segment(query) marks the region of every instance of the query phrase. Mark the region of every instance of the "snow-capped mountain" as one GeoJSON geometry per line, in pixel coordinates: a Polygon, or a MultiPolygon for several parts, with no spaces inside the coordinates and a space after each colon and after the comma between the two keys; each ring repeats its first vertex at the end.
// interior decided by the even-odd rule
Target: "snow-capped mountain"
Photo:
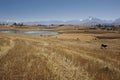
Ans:
{"type": "Polygon", "coordinates": [[[104,23],[104,21],[100,19],[92,17],[88,17],[90,18],[77,20],[66,21],[65,24],[71,24],[84,25],[93,25],[100,24],[104,23]]]}
{"type": "Polygon", "coordinates": [[[68,21],[64,23],[67,24],[71,24],[84,25],[90,25],[103,24],[110,24],[114,21],[108,20],[102,20],[98,18],[92,17],[90,17],[86,19],[74,20],[68,21]]]}
{"type": "Polygon", "coordinates": [[[89,18],[82,21],[83,25],[90,25],[103,24],[104,22],[104,21],[100,19],[92,17],[89,17],[89,18]]]}
{"type": "Polygon", "coordinates": [[[115,20],[112,24],[115,25],[120,25],[120,18],[119,18],[115,20]]]}

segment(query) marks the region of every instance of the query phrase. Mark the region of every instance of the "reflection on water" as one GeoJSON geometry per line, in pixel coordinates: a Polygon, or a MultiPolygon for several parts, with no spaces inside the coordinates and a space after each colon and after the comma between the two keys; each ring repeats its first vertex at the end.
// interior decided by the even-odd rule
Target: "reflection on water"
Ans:
{"type": "Polygon", "coordinates": [[[24,34],[38,36],[48,36],[57,35],[59,33],[57,32],[45,31],[23,31],[11,30],[0,30],[1,33],[5,33],[14,34],[24,34]]]}

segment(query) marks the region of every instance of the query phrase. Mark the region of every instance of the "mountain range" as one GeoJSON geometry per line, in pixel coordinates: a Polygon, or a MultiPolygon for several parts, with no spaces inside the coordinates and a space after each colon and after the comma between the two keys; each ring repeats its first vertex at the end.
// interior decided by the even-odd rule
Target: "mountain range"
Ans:
{"type": "Polygon", "coordinates": [[[47,25],[54,24],[58,25],[61,24],[65,24],[78,25],[91,25],[104,24],[118,25],[120,25],[120,18],[119,18],[115,20],[103,20],[98,18],[92,17],[90,17],[86,19],[75,20],[63,21],[54,20],[48,21],[31,22],[27,22],[23,24],[40,24],[47,25]]]}
{"type": "MultiPolygon", "coordinates": [[[[63,21],[56,20],[46,21],[29,22],[20,22],[26,25],[39,25],[37,24],[45,25],[49,25],[53,24],[57,25],[64,24],[79,25],[91,25],[104,24],[116,25],[120,25],[120,18],[119,18],[115,20],[103,20],[98,18],[92,17],[90,17],[86,19],[75,20],[63,21]]],[[[3,22],[6,23],[11,24],[15,22],[3,22]]]]}

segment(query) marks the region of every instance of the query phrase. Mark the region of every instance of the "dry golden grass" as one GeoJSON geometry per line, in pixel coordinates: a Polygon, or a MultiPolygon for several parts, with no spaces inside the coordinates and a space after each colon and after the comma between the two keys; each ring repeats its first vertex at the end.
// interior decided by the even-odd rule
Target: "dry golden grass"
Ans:
{"type": "Polygon", "coordinates": [[[95,40],[97,38],[93,36],[88,34],[78,34],[74,33],[70,33],[68,34],[60,34],[52,37],[54,37],[59,39],[68,40],[74,40],[87,41],[95,40]]]}
{"type": "MultiPolygon", "coordinates": [[[[73,33],[69,34],[62,34],[54,36],[48,37],[42,37],[26,35],[10,34],[4,34],[0,33],[0,80],[119,80],[120,78],[120,39],[98,39],[94,36],[104,36],[104,34],[99,34],[101,35],[95,34],[78,34],[73,33]],[[102,43],[107,44],[109,48],[105,49],[100,49],[101,42],[102,43]]],[[[120,35],[116,33],[111,33],[111,35],[116,35],[114,34],[120,35]]]]}

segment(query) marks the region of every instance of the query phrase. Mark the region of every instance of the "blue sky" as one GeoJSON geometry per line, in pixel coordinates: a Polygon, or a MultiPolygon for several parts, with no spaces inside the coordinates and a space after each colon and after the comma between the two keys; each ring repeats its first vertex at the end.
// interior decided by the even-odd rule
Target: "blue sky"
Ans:
{"type": "Polygon", "coordinates": [[[55,20],[68,20],[83,19],[88,18],[90,16],[96,17],[101,19],[112,20],[113,20],[120,17],[120,0],[0,0],[0,21],[38,21],[55,20]]]}

